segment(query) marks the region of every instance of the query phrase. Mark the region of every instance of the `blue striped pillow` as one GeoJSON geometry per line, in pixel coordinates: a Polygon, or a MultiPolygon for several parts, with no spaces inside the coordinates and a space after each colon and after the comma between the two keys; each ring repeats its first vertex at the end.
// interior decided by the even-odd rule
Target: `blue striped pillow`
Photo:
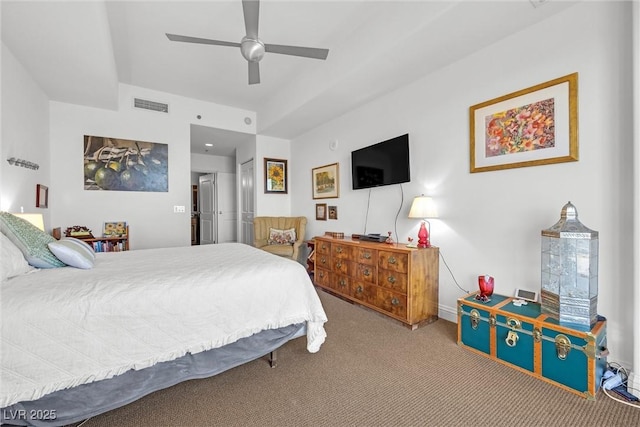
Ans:
{"type": "Polygon", "coordinates": [[[62,240],[49,243],[48,247],[59,260],[70,266],[83,269],[89,269],[93,267],[96,256],[94,250],[85,242],[79,239],[73,238],[63,238],[62,240]]]}

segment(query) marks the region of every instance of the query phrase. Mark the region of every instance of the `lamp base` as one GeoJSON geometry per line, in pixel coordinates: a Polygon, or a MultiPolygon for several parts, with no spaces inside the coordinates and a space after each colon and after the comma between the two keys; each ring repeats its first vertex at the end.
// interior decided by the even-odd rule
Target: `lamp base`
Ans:
{"type": "Polygon", "coordinates": [[[418,243],[417,247],[420,248],[426,248],[430,247],[429,234],[425,225],[425,221],[422,221],[421,224],[420,229],[418,233],[418,243]]]}

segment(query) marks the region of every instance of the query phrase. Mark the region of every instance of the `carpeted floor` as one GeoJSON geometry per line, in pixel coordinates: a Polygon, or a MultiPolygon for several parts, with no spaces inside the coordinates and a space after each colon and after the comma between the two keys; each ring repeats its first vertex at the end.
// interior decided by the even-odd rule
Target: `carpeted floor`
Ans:
{"type": "Polygon", "coordinates": [[[640,409],[615,402],[599,391],[596,401],[590,401],[458,347],[456,324],[441,320],[412,331],[382,316],[318,291],[330,321],[326,325],[328,339],[317,354],[306,352],[306,338],[301,338],[287,344],[278,352],[278,367],[271,370],[265,357],[208,379],[189,381],[152,394],[134,403],[84,422],[83,427],[146,426],[494,426],[640,426],[640,409]]]}

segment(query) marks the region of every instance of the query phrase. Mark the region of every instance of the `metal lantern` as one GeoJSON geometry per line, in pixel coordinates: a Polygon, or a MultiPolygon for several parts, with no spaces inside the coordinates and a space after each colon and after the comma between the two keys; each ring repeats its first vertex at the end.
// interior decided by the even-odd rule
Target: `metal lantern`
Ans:
{"type": "Polygon", "coordinates": [[[550,228],[542,231],[541,294],[541,311],[563,324],[589,330],[597,321],[598,267],[598,232],[585,227],[578,219],[578,214],[574,205],[569,202],[562,208],[560,220],[550,228]]]}

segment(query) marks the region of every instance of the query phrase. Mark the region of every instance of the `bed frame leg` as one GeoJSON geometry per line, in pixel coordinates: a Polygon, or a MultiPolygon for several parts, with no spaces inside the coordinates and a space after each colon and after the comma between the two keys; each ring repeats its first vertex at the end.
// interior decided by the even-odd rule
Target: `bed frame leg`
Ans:
{"type": "Polygon", "coordinates": [[[275,368],[277,365],[277,350],[273,350],[275,351],[270,352],[269,361],[271,368],[275,368]]]}

